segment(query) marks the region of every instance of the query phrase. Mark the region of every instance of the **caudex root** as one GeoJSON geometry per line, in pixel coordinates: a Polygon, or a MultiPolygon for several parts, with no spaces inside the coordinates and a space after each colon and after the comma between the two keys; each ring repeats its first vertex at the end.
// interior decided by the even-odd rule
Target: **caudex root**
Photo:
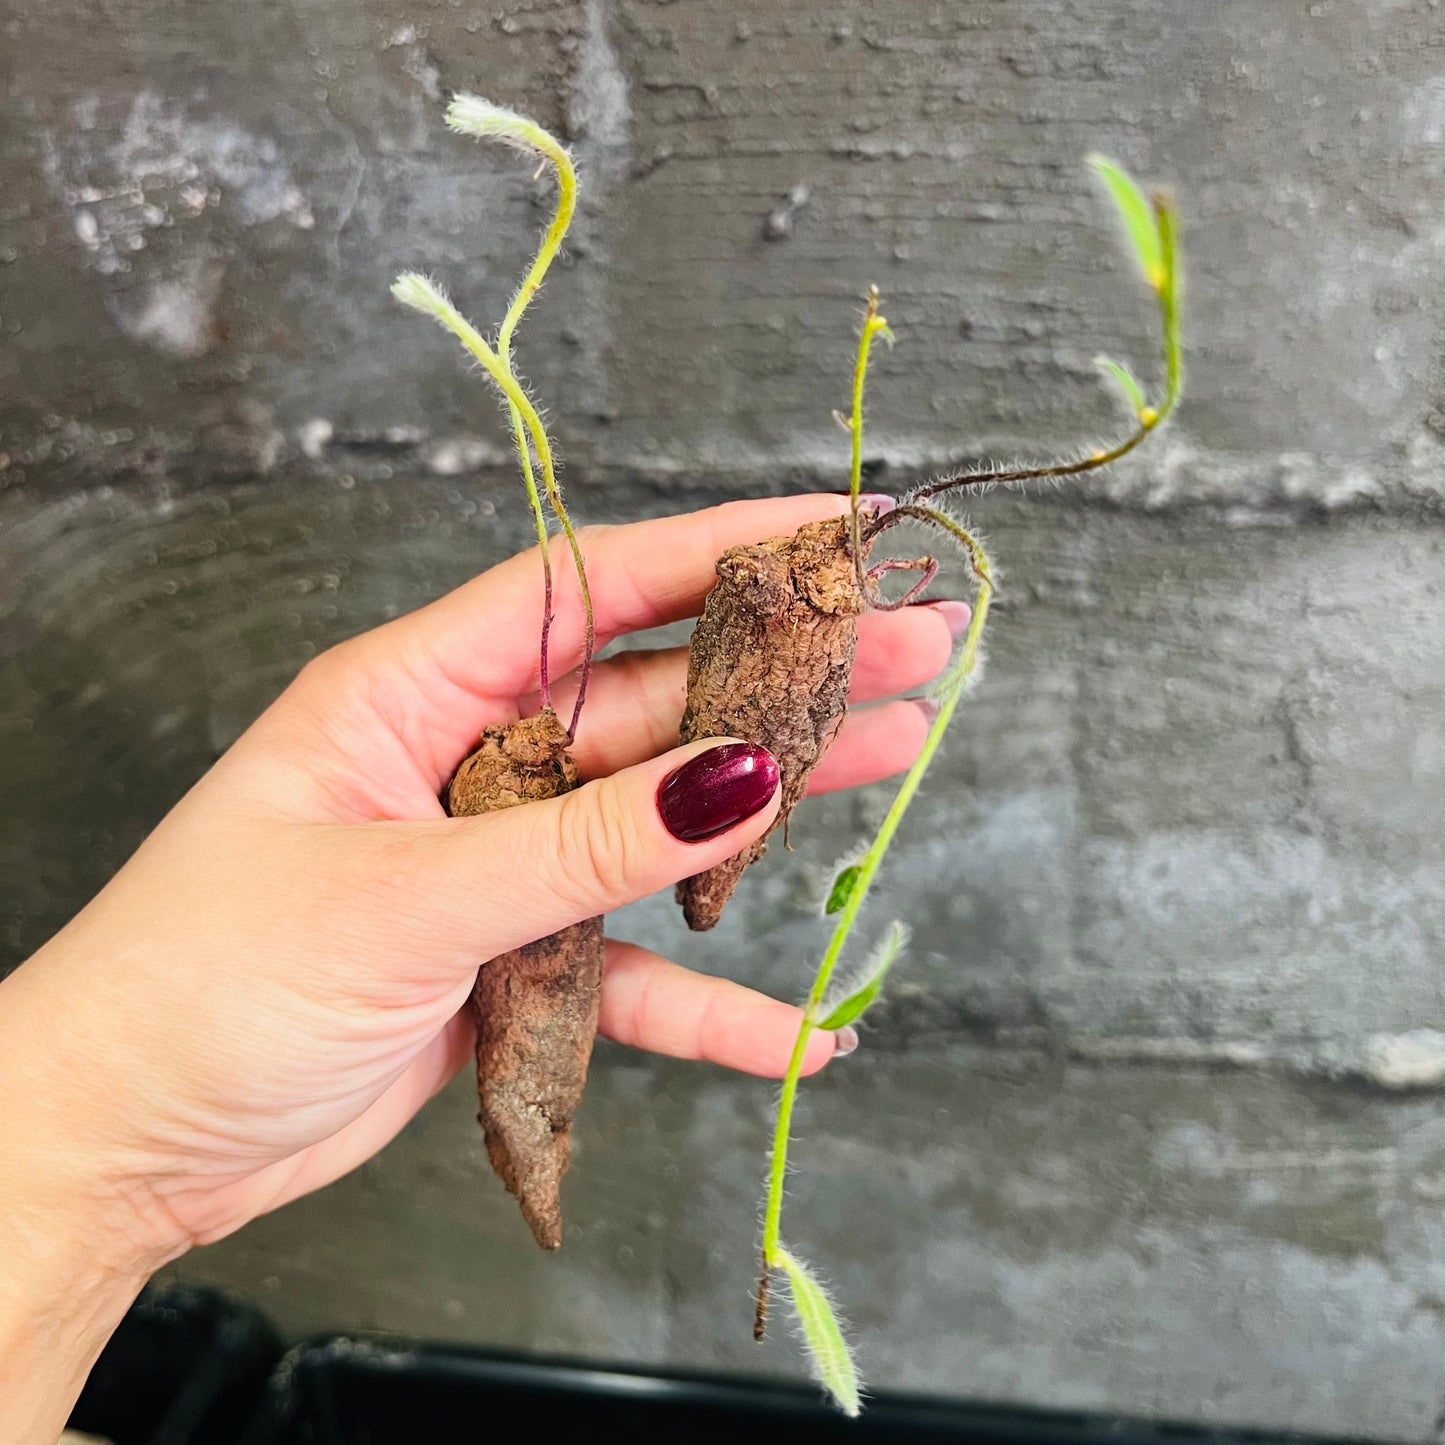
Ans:
{"type": "MultiPolygon", "coordinates": [[[[509,725],[488,727],[475,751],[460,764],[443,798],[450,816],[467,816],[558,796],[578,786],[578,774],[569,749],[585,700],[594,646],[593,617],[584,560],[557,482],[552,448],[540,415],[513,371],[512,340],[518,323],[557,255],[576,208],[576,177],[570,154],[550,133],[524,117],[470,95],[458,95],[447,108],[446,123],[458,133],[508,144],[554,170],[558,202],[542,245],[491,342],[467,322],[432,281],[412,272],[399,277],[391,291],[398,301],[432,317],[456,336],[483,368],[505,403],[539,545],[544,580],[539,652],[540,713],[509,725]],[[586,620],[579,691],[566,728],[552,709],[549,647],[554,589],[548,542],[548,509],[562,529],[573,560],[586,620]]],[[[569,1164],[572,1121],[583,1094],[597,1023],[604,944],[601,918],[592,918],[493,960],[480,969],[470,1002],[475,1025],[479,1114],[491,1166],[514,1196],[539,1246],[551,1250],[561,1244],[560,1182],[569,1164]]]]}
{"type": "MultiPolygon", "coordinates": [[[[828,521],[804,527],[796,535],[732,549],[717,562],[717,581],[692,637],[686,706],[680,729],[683,743],[702,737],[730,736],[763,743],[778,761],[781,777],[780,822],[786,825],[843,712],[856,649],[858,616],[864,607],[849,549],[847,521],[828,521]]],[[[761,856],[767,844],[761,840],[733,858],[680,884],[677,891],[688,925],[696,931],[712,928],[746,867],[761,856]]]]}
{"type": "MultiPolygon", "coordinates": [[[[560,1184],[570,1159],[570,1127],[582,1097],[597,1024],[603,950],[602,918],[591,918],[493,960],[479,971],[471,999],[477,1032],[476,1056],[480,1115],[491,1165],[515,1197],[536,1241],[546,1249],[561,1244],[560,1184]]],[[[554,712],[549,708],[509,726],[486,728],[479,747],[461,764],[447,791],[446,805],[451,816],[466,816],[556,797],[578,786],[577,770],[567,750],[568,736],[554,712]]]]}

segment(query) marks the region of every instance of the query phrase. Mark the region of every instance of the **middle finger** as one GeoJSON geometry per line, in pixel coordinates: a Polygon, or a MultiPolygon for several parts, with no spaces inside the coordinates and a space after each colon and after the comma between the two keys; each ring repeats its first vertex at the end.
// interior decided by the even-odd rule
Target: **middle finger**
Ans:
{"type": "MultiPolygon", "coordinates": [[[[595,666],[573,751],[584,779],[605,776],[676,746],[686,692],[687,648],[626,652],[595,666]]],[[[949,659],[956,631],[967,614],[959,603],[934,603],[899,610],[866,614],[859,619],[858,650],[849,693],[850,705],[868,703],[922,686],[941,672],[949,659]]],[[[575,676],[557,683],[555,705],[564,717],[575,694],[575,676]]]]}

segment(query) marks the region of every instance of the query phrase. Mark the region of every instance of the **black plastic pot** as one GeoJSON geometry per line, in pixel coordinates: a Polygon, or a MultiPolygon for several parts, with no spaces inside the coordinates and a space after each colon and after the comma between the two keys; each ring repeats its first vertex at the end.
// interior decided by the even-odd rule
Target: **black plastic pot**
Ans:
{"type": "Polygon", "coordinates": [[[252,1416],[283,1349],[279,1335],[260,1311],[211,1290],[171,1286],[146,1289],[104,1349],[71,1415],[70,1426],[121,1445],[233,1445],[241,1428],[252,1416]]]}
{"type": "Polygon", "coordinates": [[[1284,1445],[1289,1436],[1130,1422],[1095,1416],[985,1407],[931,1398],[885,1394],[872,1397],[861,1419],[849,1420],[828,1408],[810,1388],[745,1379],[678,1373],[654,1373],[450,1347],[336,1337],[300,1347],[285,1358],[272,1381],[268,1400],[238,1445],[469,1445],[638,1442],[648,1445],[865,1445],[941,1445],[1284,1445]]]}

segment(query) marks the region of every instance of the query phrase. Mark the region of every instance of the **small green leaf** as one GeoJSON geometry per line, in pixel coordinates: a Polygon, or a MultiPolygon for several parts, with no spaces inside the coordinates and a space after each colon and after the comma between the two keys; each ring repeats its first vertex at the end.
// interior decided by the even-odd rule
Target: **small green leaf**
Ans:
{"type": "Polygon", "coordinates": [[[459,93],[450,102],[445,115],[446,125],[456,133],[500,142],[527,153],[547,155],[560,148],[560,143],[531,118],[468,93],[459,93]]]}
{"type": "Polygon", "coordinates": [[[435,317],[450,309],[450,304],[444,292],[429,278],[417,272],[408,272],[398,276],[391,288],[391,294],[396,300],[409,307],[435,317]]]}
{"type": "Polygon", "coordinates": [[[1142,419],[1148,407],[1141,385],[1126,366],[1107,357],[1098,356],[1094,358],[1094,364],[1109,376],[1122,390],[1137,416],[1142,419]]]}
{"type": "Polygon", "coordinates": [[[1166,193],[1155,193],[1151,198],[1151,209],[1160,240],[1161,262],[1166,283],[1159,289],[1172,303],[1177,299],[1178,279],[1175,234],[1175,217],[1172,201],[1166,193]]]}
{"type": "Polygon", "coordinates": [[[778,1250],[778,1261],[788,1277],[793,1302],[802,1330],[805,1344],[822,1383],[846,1416],[855,1417],[860,1413],[860,1392],[858,1376],[850,1351],[826,1294],[821,1286],[798,1260],[780,1246],[778,1250]]]}
{"type": "Polygon", "coordinates": [[[825,915],[831,916],[841,911],[847,904],[854,890],[862,870],[860,864],[852,864],[842,869],[834,880],[825,904],[825,915]]]}
{"type": "Polygon", "coordinates": [[[824,1031],[836,1031],[857,1020],[878,997],[886,976],[906,942],[907,932],[900,923],[894,922],[869,967],[864,981],[837,1004],[817,1026],[824,1031]]]}
{"type": "Polygon", "coordinates": [[[1148,283],[1157,291],[1162,291],[1167,283],[1168,275],[1155,209],[1144,193],[1126,172],[1114,162],[1100,155],[1089,156],[1089,163],[1108,189],[1118,210],[1131,245],[1148,283]]]}

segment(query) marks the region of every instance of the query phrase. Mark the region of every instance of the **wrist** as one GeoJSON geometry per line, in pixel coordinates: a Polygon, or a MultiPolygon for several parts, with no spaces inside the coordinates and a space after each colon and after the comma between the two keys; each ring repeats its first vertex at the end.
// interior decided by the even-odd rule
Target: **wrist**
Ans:
{"type": "Polygon", "coordinates": [[[3,1202],[6,1211],[4,1256],[0,1263],[0,1438],[18,1445],[53,1445],[103,1347],[146,1282],[150,1271],[138,1264],[119,1269],[103,1259],[92,1237],[56,1228],[52,1220],[38,1226],[32,1215],[12,1213],[8,1189],[3,1202]]]}
{"type": "Polygon", "coordinates": [[[0,1144],[0,1440],[53,1442],[104,1343],[152,1273],[178,1254],[142,1181],[127,1180],[84,1112],[88,1096],[93,1106],[108,1093],[105,1071],[83,1055],[74,1011],[63,1007],[64,982],[47,976],[39,958],[0,983],[0,1144]]]}
{"type": "Polygon", "coordinates": [[[73,925],[0,983],[0,1097],[7,1101],[0,1120],[0,1219],[20,1225],[42,1254],[46,1240],[77,1252],[96,1269],[115,1276],[148,1275],[185,1251],[191,1241],[151,1187],[156,1162],[135,1128],[147,1105],[145,1082],[123,1044],[135,1032],[120,1015],[119,1003],[96,979],[97,973],[114,975],[113,961],[95,949],[66,947],[73,925]]]}

